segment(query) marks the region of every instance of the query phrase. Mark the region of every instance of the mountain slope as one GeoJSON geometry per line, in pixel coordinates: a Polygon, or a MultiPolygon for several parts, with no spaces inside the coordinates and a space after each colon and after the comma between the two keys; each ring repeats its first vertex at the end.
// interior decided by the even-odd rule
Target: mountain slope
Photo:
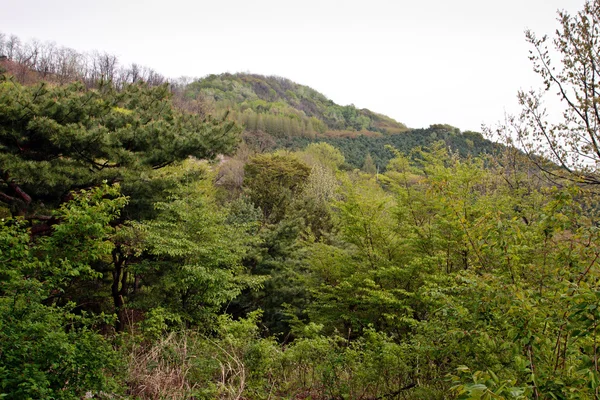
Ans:
{"type": "Polygon", "coordinates": [[[337,132],[344,132],[348,135],[360,133],[369,134],[377,133],[388,134],[400,133],[408,130],[406,126],[386,116],[364,109],[357,109],[354,105],[342,106],[336,104],[324,95],[309,87],[295,83],[288,79],[279,77],[237,73],[233,74],[226,73],[218,75],[210,75],[186,86],[184,96],[188,99],[203,99],[212,102],[217,111],[229,110],[231,117],[242,123],[248,131],[259,130],[277,137],[294,137],[298,136],[311,137],[321,134],[337,132]]]}
{"type": "Polygon", "coordinates": [[[385,116],[366,109],[357,109],[353,105],[345,106],[338,105],[316,90],[282,77],[227,73],[218,75],[210,75],[184,86],[183,95],[186,100],[201,100],[211,104],[215,112],[228,112],[230,118],[234,119],[245,127],[244,141],[257,151],[266,151],[281,147],[297,151],[312,142],[324,141],[338,148],[346,158],[347,168],[361,168],[369,154],[381,171],[395,155],[387,146],[391,146],[407,154],[415,147],[428,147],[440,141],[462,156],[488,154],[498,150],[498,146],[475,132],[462,132],[457,128],[443,124],[433,125],[425,129],[408,129],[405,125],[385,116]]]}

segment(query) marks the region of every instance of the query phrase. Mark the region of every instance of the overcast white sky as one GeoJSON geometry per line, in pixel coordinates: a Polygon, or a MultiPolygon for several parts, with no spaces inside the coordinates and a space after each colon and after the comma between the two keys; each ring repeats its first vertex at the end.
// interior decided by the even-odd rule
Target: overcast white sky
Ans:
{"type": "Polygon", "coordinates": [[[290,2],[285,0],[171,1],[143,0],[16,0],[3,2],[0,18],[0,32],[18,35],[23,41],[34,38],[85,51],[97,50],[117,54],[123,64],[134,62],[148,66],[169,77],[189,76],[198,77],[213,73],[244,72],[282,76],[314,88],[341,105],[351,104],[388,115],[412,127],[426,127],[434,123],[448,123],[464,130],[481,130],[481,124],[492,125],[503,119],[504,112],[517,111],[516,93],[521,88],[541,87],[539,80],[533,73],[523,32],[527,27],[540,34],[552,34],[557,27],[556,9],[565,9],[573,13],[582,8],[583,0],[420,0],[378,0],[360,1],[307,0],[290,2]]]}

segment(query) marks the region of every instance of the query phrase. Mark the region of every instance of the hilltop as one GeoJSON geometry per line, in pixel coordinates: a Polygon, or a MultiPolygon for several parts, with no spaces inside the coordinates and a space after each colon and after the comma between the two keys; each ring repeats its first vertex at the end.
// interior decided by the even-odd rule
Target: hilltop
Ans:
{"type": "Polygon", "coordinates": [[[47,43],[35,42],[23,44],[14,35],[4,41],[0,33],[0,69],[22,84],[31,85],[44,81],[57,86],[78,80],[91,89],[107,83],[122,91],[128,85],[142,82],[151,87],[168,85],[174,106],[181,110],[205,118],[211,115],[237,122],[243,129],[243,141],[255,151],[260,152],[281,148],[298,150],[313,142],[325,141],[340,149],[345,157],[348,168],[361,168],[369,154],[380,169],[384,170],[387,163],[394,155],[386,146],[391,146],[405,153],[418,146],[426,147],[441,139],[451,149],[464,156],[492,152],[495,146],[476,132],[461,132],[458,128],[443,124],[433,125],[425,129],[410,129],[404,124],[386,116],[367,109],[360,109],[351,104],[342,106],[310,87],[279,76],[268,76],[246,73],[232,73],[214,74],[191,80],[187,78],[171,79],[138,64],[122,65],[115,55],[100,52],[84,53],[47,43]]]}
{"type": "Polygon", "coordinates": [[[300,150],[312,142],[326,142],[338,148],[344,155],[348,168],[360,168],[369,154],[382,171],[395,154],[386,146],[391,146],[405,153],[416,147],[427,147],[438,141],[444,141],[446,145],[463,156],[493,152],[498,147],[477,132],[461,132],[458,128],[444,124],[436,124],[424,129],[411,129],[394,119],[367,109],[357,109],[354,105],[340,106],[318,91],[308,86],[299,84],[283,77],[241,73],[210,75],[179,87],[179,94],[185,102],[200,102],[214,113],[226,116],[244,126],[244,141],[259,152],[282,148],[300,150]]]}
{"type": "Polygon", "coordinates": [[[184,98],[191,100],[202,100],[210,102],[217,111],[229,111],[230,116],[252,131],[256,130],[265,132],[276,137],[313,137],[324,134],[354,136],[358,134],[395,134],[409,130],[405,125],[391,118],[366,109],[359,109],[352,105],[341,106],[335,103],[320,92],[282,77],[240,73],[233,74],[225,73],[217,75],[210,75],[186,85],[184,91],[184,98]]]}

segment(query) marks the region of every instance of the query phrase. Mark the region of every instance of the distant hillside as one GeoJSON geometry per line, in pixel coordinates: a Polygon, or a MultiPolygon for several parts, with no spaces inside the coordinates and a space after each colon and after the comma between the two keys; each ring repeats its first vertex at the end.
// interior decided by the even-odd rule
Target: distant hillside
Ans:
{"type": "Polygon", "coordinates": [[[340,106],[312,88],[295,83],[288,79],[280,77],[238,73],[234,74],[227,74],[211,75],[187,85],[184,90],[185,98],[191,100],[206,100],[213,103],[214,108],[218,111],[230,110],[230,116],[242,124],[250,131],[263,131],[275,137],[307,137],[311,138],[327,133],[338,136],[354,136],[360,133],[369,135],[378,134],[394,134],[408,131],[406,126],[386,116],[364,109],[357,109],[354,105],[340,106]]]}
{"type": "Polygon", "coordinates": [[[443,124],[433,125],[426,129],[408,129],[405,125],[385,116],[366,109],[357,109],[354,105],[344,106],[338,105],[310,87],[295,83],[286,78],[248,74],[227,74],[211,75],[184,86],[182,90],[184,100],[209,103],[216,112],[228,112],[230,117],[245,127],[244,141],[258,151],[268,151],[276,148],[301,149],[312,142],[327,142],[339,149],[345,156],[347,168],[361,168],[368,154],[382,172],[394,154],[386,146],[391,146],[406,154],[416,147],[427,147],[438,141],[443,141],[449,148],[463,156],[476,155],[493,152],[499,147],[476,132],[461,132],[458,128],[443,124]]]}
{"type": "Polygon", "coordinates": [[[80,53],[73,49],[39,41],[22,42],[18,37],[0,33],[0,73],[6,73],[12,76],[20,83],[26,85],[44,81],[61,84],[80,80],[89,88],[108,83],[119,89],[133,83],[144,82],[150,86],[168,84],[171,89],[175,106],[190,112],[203,115],[213,112],[220,114],[229,113],[229,118],[235,120],[245,127],[247,132],[257,132],[266,133],[276,138],[303,137],[311,138],[328,133],[335,136],[356,136],[360,134],[372,135],[400,133],[407,130],[406,126],[386,116],[364,109],[357,109],[354,105],[340,106],[312,88],[295,83],[288,79],[273,76],[269,77],[242,73],[213,75],[198,79],[190,83],[188,78],[172,79],[163,76],[152,69],[137,64],[123,65],[116,56],[105,52],[80,53]]]}
{"type": "Polygon", "coordinates": [[[103,52],[80,53],[72,49],[38,41],[21,42],[19,37],[3,35],[0,31],[0,72],[12,76],[18,82],[25,85],[46,81],[59,85],[75,81],[83,82],[90,89],[108,83],[120,90],[127,85],[143,82],[150,86],[169,85],[172,93],[174,107],[203,116],[210,114],[225,115],[245,127],[244,142],[258,152],[281,148],[299,149],[314,141],[326,141],[339,148],[344,154],[348,168],[361,168],[368,153],[380,169],[384,169],[392,154],[385,146],[390,145],[405,153],[417,146],[427,146],[439,140],[462,155],[474,155],[491,152],[495,146],[476,132],[461,133],[459,129],[446,125],[433,125],[427,129],[409,129],[403,124],[383,115],[351,105],[341,106],[315,90],[282,77],[238,73],[211,75],[190,82],[189,78],[170,79],[149,68],[136,64],[122,65],[116,56],[103,52]]]}
{"type": "Polygon", "coordinates": [[[290,138],[278,140],[272,144],[272,148],[285,148],[291,150],[299,150],[305,148],[310,142],[326,142],[339,149],[345,157],[346,169],[362,168],[368,154],[380,170],[384,172],[389,161],[394,157],[394,153],[386,146],[390,146],[405,154],[418,147],[425,148],[429,147],[435,143],[441,141],[454,152],[464,157],[486,154],[492,154],[501,150],[503,146],[484,138],[481,133],[468,131],[462,132],[457,128],[447,125],[437,124],[425,129],[416,129],[408,131],[400,135],[391,135],[370,137],[365,135],[360,135],[356,137],[325,137],[313,139],[305,138],[290,138]]]}

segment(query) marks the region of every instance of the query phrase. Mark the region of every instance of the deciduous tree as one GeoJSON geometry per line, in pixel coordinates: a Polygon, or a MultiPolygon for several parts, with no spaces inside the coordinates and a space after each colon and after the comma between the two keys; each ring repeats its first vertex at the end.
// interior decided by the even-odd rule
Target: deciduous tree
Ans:
{"type": "Polygon", "coordinates": [[[530,30],[526,31],[527,40],[532,45],[531,56],[535,72],[543,79],[544,85],[543,91],[519,91],[518,98],[523,110],[518,118],[512,118],[511,122],[524,149],[532,155],[532,160],[549,175],[555,177],[562,177],[588,184],[600,185],[600,175],[597,171],[600,160],[600,0],[586,1],[582,10],[573,15],[563,11],[558,11],[558,19],[560,26],[552,40],[546,35],[539,37],[530,30]],[[544,101],[544,95],[553,92],[557,93],[564,110],[561,117],[549,116],[544,101]],[[557,165],[547,164],[546,159],[557,165]]]}

